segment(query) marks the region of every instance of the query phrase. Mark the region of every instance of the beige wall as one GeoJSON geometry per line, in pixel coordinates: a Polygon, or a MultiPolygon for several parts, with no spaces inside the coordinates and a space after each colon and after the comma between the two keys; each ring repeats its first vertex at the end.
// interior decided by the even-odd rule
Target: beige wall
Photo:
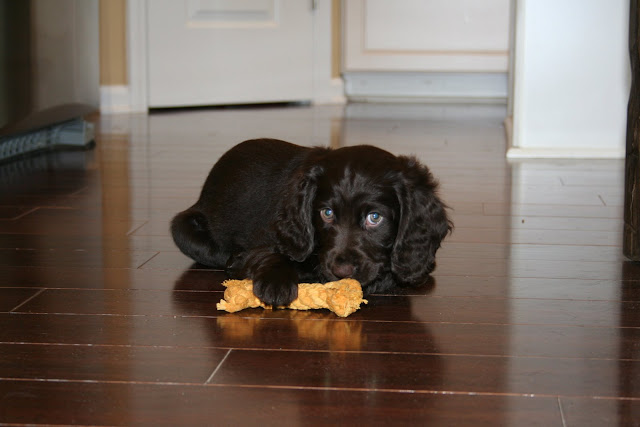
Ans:
{"type": "Polygon", "coordinates": [[[100,85],[127,85],[126,40],[126,0],[99,0],[100,24],[100,85]]]}

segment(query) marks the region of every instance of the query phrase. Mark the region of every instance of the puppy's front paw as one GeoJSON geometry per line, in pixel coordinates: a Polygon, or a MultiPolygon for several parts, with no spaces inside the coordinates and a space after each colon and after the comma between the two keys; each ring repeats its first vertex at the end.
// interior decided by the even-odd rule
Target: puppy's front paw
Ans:
{"type": "Polygon", "coordinates": [[[266,273],[257,275],[253,280],[253,290],[255,295],[263,302],[274,307],[287,306],[298,297],[298,278],[296,273],[292,271],[282,271],[272,270],[266,273]]]}

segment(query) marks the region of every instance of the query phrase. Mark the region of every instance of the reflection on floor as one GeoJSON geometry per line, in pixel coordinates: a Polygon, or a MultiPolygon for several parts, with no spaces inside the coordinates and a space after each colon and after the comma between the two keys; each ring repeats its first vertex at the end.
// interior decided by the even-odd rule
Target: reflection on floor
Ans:
{"type": "Polygon", "coordinates": [[[177,111],[143,115],[104,116],[96,119],[98,140],[94,151],[58,153],[0,165],[0,423],[88,424],[93,425],[299,424],[528,425],[638,425],[640,418],[640,267],[621,256],[623,160],[558,160],[506,162],[502,106],[351,105],[342,107],[249,108],[177,111]],[[167,232],[170,216],[193,203],[212,164],[223,152],[239,141],[264,135],[307,145],[373,144],[398,154],[416,154],[441,180],[441,195],[451,207],[456,229],[441,249],[432,283],[400,294],[372,296],[369,305],[345,320],[326,311],[303,312],[251,310],[229,315],[215,311],[225,273],[197,266],[176,250],[167,232]]]}

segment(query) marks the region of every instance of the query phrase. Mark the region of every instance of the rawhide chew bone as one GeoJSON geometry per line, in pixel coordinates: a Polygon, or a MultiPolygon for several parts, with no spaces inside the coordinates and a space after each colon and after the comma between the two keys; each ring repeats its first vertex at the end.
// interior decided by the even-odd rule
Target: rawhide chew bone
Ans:
{"type": "MultiPolygon", "coordinates": [[[[362,289],[359,282],[353,279],[343,279],[338,281],[325,283],[302,283],[298,285],[298,298],[285,308],[303,310],[327,308],[341,317],[346,317],[360,308],[361,303],[368,303],[363,297],[362,289]]],[[[217,309],[232,312],[236,312],[248,308],[271,308],[260,301],[253,293],[253,284],[251,280],[228,280],[222,283],[226,288],[223,299],[217,304],[217,309]]]]}

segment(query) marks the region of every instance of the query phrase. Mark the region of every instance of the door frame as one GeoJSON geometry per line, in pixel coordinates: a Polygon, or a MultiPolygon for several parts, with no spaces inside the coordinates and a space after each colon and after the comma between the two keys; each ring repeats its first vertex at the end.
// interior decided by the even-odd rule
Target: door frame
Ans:
{"type": "MultiPolygon", "coordinates": [[[[332,22],[331,22],[333,2],[328,0],[309,1],[309,7],[314,9],[313,30],[313,87],[312,104],[344,104],[346,100],[344,93],[344,86],[342,77],[332,77],[332,22]]],[[[148,2],[154,0],[127,0],[127,63],[129,112],[148,112],[148,74],[147,15],[148,2]]]]}

